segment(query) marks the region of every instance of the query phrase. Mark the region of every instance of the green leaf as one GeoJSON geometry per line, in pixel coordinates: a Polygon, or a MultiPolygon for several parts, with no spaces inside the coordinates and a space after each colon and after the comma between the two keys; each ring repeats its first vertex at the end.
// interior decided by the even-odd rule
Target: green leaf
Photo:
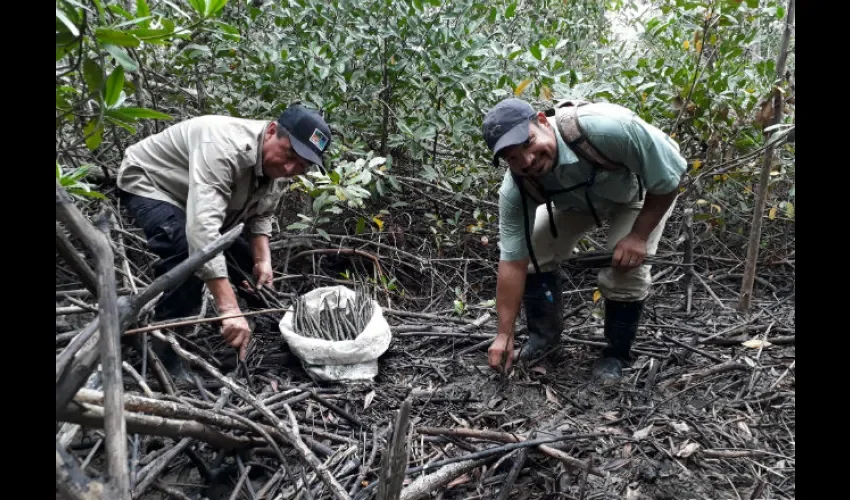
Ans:
{"type": "Polygon", "coordinates": [[[322,237],[328,241],[330,241],[330,237],[328,233],[324,230],[320,228],[316,228],[317,233],[322,237]]]}
{"type": "Polygon", "coordinates": [[[150,109],[138,107],[124,107],[108,110],[107,110],[106,114],[122,120],[133,121],[139,119],[153,119],[172,120],[173,118],[169,115],[150,109]]]}
{"type": "MultiPolygon", "coordinates": [[[[151,15],[149,7],[146,0],[136,0],[136,15],[139,17],[147,17],[151,15]]],[[[146,20],[142,22],[142,26],[148,27],[150,23],[150,20],[146,20]]]]}
{"type": "Polygon", "coordinates": [[[199,14],[203,16],[206,11],[206,0],[187,0],[191,7],[199,14]]]}
{"type": "Polygon", "coordinates": [[[108,122],[121,127],[128,131],[131,134],[135,134],[137,129],[130,124],[123,120],[115,118],[110,111],[113,111],[108,109],[105,113],[106,119],[108,122]]]}
{"type": "Polygon", "coordinates": [[[780,6],[776,8],[776,15],[777,19],[781,20],[784,19],[785,15],[785,8],[780,6]]]}
{"type": "Polygon", "coordinates": [[[75,25],[69,18],[67,14],[63,11],[58,8],[56,10],[56,16],[68,29],[72,36],[76,38],[80,35],[79,29],[75,25]]]}
{"type": "MultiPolygon", "coordinates": [[[[355,235],[358,235],[364,232],[366,227],[366,221],[363,217],[359,217],[358,220],[357,225],[355,229],[355,235]]],[[[57,169],[58,167],[58,162],[57,164],[57,169]]]]}
{"type": "Polygon", "coordinates": [[[538,44],[536,44],[531,46],[529,50],[532,54],[537,60],[541,60],[542,59],[542,55],[540,47],[538,44]]]}
{"type": "Polygon", "coordinates": [[[299,222],[289,224],[286,228],[290,230],[301,230],[309,228],[309,225],[299,222]]]}
{"type": "Polygon", "coordinates": [[[135,72],[138,68],[134,61],[130,57],[124,49],[118,46],[110,44],[107,44],[103,46],[127,72],[135,72]]]}
{"type": "Polygon", "coordinates": [[[517,7],[517,2],[513,2],[513,3],[509,5],[505,12],[505,17],[506,19],[511,18],[513,17],[516,11],[517,7]]]}
{"type": "Polygon", "coordinates": [[[217,15],[227,3],[227,0],[207,0],[206,11],[206,15],[211,17],[217,15]]]}
{"type": "Polygon", "coordinates": [[[99,64],[93,59],[86,58],[83,64],[83,72],[84,78],[90,92],[101,94],[104,79],[103,75],[103,71],[99,64]]]}
{"type": "Polygon", "coordinates": [[[125,79],[124,76],[124,70],[121,66],[117,66],[110,75],[107,80],[104,92],[104,100],[107,107],[111,107],[115,106],[119,99],[123,88],[125,79]]]}
{"type": "Polygon", "coordinates": [[[85,142],[89,150],[93,151],[101,144],[102,140],[103,125],[100,120],[95,119],[90,121],[83,129],[83,133],[85,138],[85,142]]]}
{"type": "Polygon", "coordinates": [[[95,31],[95,36],[100,43],[117,45],[129,47],[139,47],[140,41],[134,36],[126,32],[107,28],[97,28],[95,31]]]}
{"type": "Polygon", "coordinates": [[[103,200],[107,200],[106,196],[99,192],[91,190],[78,187],[72,187],[67,190],[70,194],[74,194],[80,196],[98,199],[103,200]]]}

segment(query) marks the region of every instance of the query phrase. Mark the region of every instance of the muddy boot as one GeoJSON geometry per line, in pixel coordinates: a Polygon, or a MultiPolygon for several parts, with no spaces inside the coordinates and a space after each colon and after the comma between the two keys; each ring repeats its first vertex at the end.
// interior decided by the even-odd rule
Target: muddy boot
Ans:
{"type": "Polygon", "coordinates": [[[522,347],[517,358],[518,361],[529,362],[538,359],[548,350],[560,344],[560,336],[563,329],[561,282],[556,272],[547,272],[538,274],[529,273],[526,280],[523,302],[525,308],[529,339],[527,343],[522,347]]]}
{"type": "Polygon", "coordinates": [[[597,361],[593,368],[593,375],[595,379],[604,382],[616,381],[621,378],[623,368],[630,360],[629,352],[636,335],[644,303],[643,301],[625,302],[605,299],[605,308],[604,333],[609,345],[603,349],[602,358],[597,361]]]}
{"type": "Polygon", "coordinates": [[[193,384],[193,380],[189,371],[186,363],[173,349],[170,344],[154,337],[150,337],[151,347],[154,352],[160,360],[174,381],[175,385],[193,384]]]}

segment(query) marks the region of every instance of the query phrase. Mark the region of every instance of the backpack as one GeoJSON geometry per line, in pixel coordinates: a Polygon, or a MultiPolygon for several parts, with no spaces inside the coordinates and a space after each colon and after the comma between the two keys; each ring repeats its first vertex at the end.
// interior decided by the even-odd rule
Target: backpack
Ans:
{"type": "MultiPolygon", "coordinates": [[[[530,258],[537,273],[541,273],[532,249],[530,229],[527,224],[528,214],[527,198],[529,197],[536,203],[535,207],[545,202],[549,216],[550,230],[554,239],[558,237],[552,210],[551,196],[558,194],[568,192],[585,187],[585,198],[598,227],[603,226],[589,196],[589,190],[593,185],[599,169],[613,170],[627,167],[608,158],[596,148],[586,136],[578,120],[577,113],[578,108],[592,103],[591,101],[576,99],[558,101],[554,107],[545,111],[546,117],[557,116],[556,125],[564,141],[575,153],[594,167],[590,176],[583,182],[570,187],[553,191],[547,191],[536,179],[525,177],[520,177],[511,172],[512,178],[520,191],[523,208],[526,244],[530,258]],[[564,111],[558,115],[558,110],[564,111]]],[[[640,177],[635,174],[638,179],[640,199],[643,200],[643,185],[640,177]]]]}

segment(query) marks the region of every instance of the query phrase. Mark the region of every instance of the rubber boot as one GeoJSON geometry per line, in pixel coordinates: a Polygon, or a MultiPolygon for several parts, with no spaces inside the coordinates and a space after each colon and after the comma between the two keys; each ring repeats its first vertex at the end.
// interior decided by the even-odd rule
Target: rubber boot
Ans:
{"type": "Polygon", "coordinates": [[[185,361],[173,349],[170,344],[154,337],[149,337],[152,349],[172,378],[175,384],[183,385],[192,383],[192,379],[185,361]]]}
{"type": "Polygon", "coordinates": [[[518,361],[533,361],[539,358],[548,350],[559,345],[561,333],[563,329],[561,282],[556,272],[545,272],[539,274],[529,273],[527,277],[523,299],[526,315],[529,338],[528,342],[522,347],[517,358],[518,361]]]}
{"type": "Polygon", "coordinates": [[[609,345],[603,349],[601,358],[595,364],[593,368],[593,375],[595,379],[605,382],[615,381],[621,379],[623,367],[627,365],[630,360],[630,349],[636,336],[644,305],[644,301],[625,302],[605,299],[605,309],[604,334],[609,345]]]}

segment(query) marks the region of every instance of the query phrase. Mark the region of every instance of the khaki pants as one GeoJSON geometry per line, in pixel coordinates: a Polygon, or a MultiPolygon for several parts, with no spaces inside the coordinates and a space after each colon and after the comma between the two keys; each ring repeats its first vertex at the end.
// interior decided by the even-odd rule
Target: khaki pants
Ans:
{"type": "MultiPolygon", "coordinates": [[[[545,204],[537,207],[534,229],[532,235],[534,254],[542,272],[557,270],[563,259],[571,256],[576,245],[584,235],[595,227],[595,221],[592,215],[563,211],[553,210],[558,237],[553,239],[549,226],[549,218],[545,204]]],[[[601,268],[598,274],[598,286],[604,298],[622,301],[636,301],[645,299],[648,294],[651,283],[651,266],[644,265],[627,272],[618,271],[610,267],[601,268]]],[[[608,219],[609,225],[606,243],[606,251],[613,251],[618,241],[629,233],[642,207],[642,201],[622,206],[614,211],[608,219]]],[[[675,201],[651,234],[647,245],[647,255],[655,254],[666,223],[675,206],[675,201]]],[[[533,263],[529,262],[528,272],[535,273],[533,263]]]]}

